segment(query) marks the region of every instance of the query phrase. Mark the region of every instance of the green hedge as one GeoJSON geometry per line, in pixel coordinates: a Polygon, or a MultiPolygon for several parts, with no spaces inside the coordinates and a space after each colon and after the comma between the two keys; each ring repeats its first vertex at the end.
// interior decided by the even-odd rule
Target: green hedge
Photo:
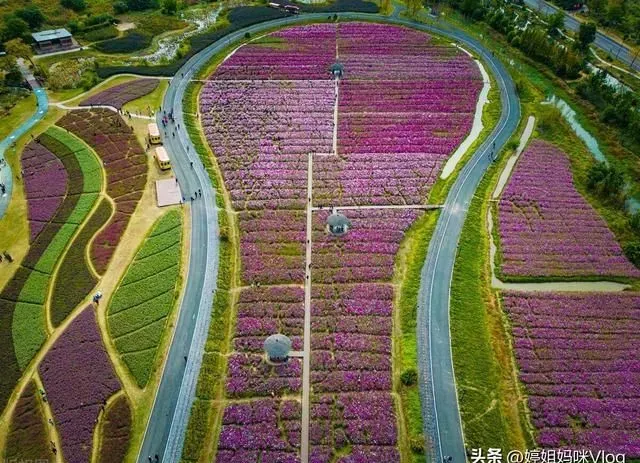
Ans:
{"type": "Polygon", "coordinates": [[[122,37],[102,41],[93,45],[94,48],[101,52],[111,54],[123,54],[130,53],[144,49],[150,46],[152,41],[152,37],[148,35],[133,31],[128,33],[122,37]]]}
{"type": "Polygon", "coordinates": [[[181,241],[182,237],[182,216],[180,210],[172,210],[160,218],[156,223],[150,234],[141,245],[109,304],[108,313],[108,329],[121,356],[140,387],[144,387],[152,374],[158,348],[166,327],[166,321],[176,302],[180,286],[181,241]]]}

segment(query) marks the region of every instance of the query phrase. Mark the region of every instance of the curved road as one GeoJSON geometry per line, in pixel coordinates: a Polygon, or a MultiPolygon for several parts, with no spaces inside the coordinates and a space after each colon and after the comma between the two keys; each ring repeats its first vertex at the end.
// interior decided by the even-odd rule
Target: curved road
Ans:
{"type": "MultiPolygon", "coordinates": [[[[171,136],[175,126],[170,126],[164,142],[187,202],[193,191],[202,189],[202,197],[193,202],[191,209],[192,226],[191,253],[186,287],[173,337],[138,459],[138,463],[144,463],[157,454],[165,462],[179,461],[203,352],[209,321],[218,268],[217,214],[214,191],[184,127],[182,100],[188,82],[207,61],[230,44],[243,38],[246,32],[254,34],[273,28],[313,20],[326,20],[326,13],[293,16],[261,23],[239,30],[212,44],[190,59],[178,72],[171,82],[164,99],[163,110],[173,110],[178,128],[176,137],[171,136]]],[[[456,462],[465,461],[465,454],[451,356],[449,329],[449,288],[459,237],[469,203],[482,176],[490,163],[488,156],[494,145],[498,152],[516,129],[520,116],[519,102],[512,82],[505,68],[474,39],[460,31],[377,14],[341,13],[340,18],[352,20],[372,20],[409,26],[428,32],[435,32],[459,41],[484,59],[496,77],[502,97],[502,115],[498,125],[462,170],[448,196],[429,247],[428,257],[423,269],[418,309],[418,339],[420,384],[426,435],[431,436],[433,458],[437,461],[444,455],[451,455],[456,462]]]]}
{"type": "MultiPolygon", "coordinates": [[[[630,51],[628,47],[605,34],[597,30],[594,45],[607,53],[623,62],[637,71],[640,70],[640,56],[634,59],[635,54],[630,51]]],[[[578,31],[580,25],[580,21],[567,12],[544,0],[524,0],[525,4],[531,8],[537,10],[546,15],[550,15],[562,10],[565,16],[564,21],[566,28],[574,32],[578,31]]]]}

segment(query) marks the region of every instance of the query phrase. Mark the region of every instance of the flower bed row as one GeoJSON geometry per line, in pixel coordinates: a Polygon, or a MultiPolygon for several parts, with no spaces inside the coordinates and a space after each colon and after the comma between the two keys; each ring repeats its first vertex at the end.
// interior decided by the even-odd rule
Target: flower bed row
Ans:
{"type": "Polygon", "coordinates": [[[234,209],[249,209],[304,208],[306,193],[308,153],[331,153],[332,147],[334,89],[331,81],[321,82],[276,82],[266,81],[244,82],[211,81],[205,85],[200,97],[200,107],[204,132],[223,172],[226,186],[230,193],[234,209]]]}
{"type": "Polygon", "coordinates": [[[38,396],[39,392],[34,381],[30,381],[25,388],[17,402],[12,415],[4,450],[3,457],[8,461],[26,461],[54,459],[49,442],[49,431],[38,396]]]}
{"type": "Polygon", "coordinates": [[[82,301],[90,295],[90,291],[94,288],[98,280],[89,267],[86,258],[86,250],[90,241],[101,227],[105,225],[111,216],[113,211],[111,204],[108,200],[102,199],[94,213],[76,237],[60,265],[52,291],[50,311],[51,321],[54,326],[58,326],[82,301]]]}
{"type": "MultiPolygon", "coordinates": [[[[4,372],[0,380],[0,407],[4,408],[7,399],[20,375],[20,371],[26,367],[47,337],[44,304],[48,294],[54,268],[79,226],[92,208],[101,185],[100,167],[94,155],[84,148],[74,150],[70,143],[75,138],[52,128],[39,136],[38,140],[30,143],[29,153],[45,151],[57,157],[67,171],[68,185],[63,200],[53,215],[33,241],[20,267],[0,295],[0,352],[4,372]]],[[[34,171],[37,157],[29,156],[28,169],[34,171]]]]}
{"type": "Polygon", "coordinates": [[[297,27],[281,30],[243,46],[241,53],[231,55],[210,78],[217,80],[247,80],[251,79],[264,80],[270,79],[291,80],[329,79],[329,67],[335,60],[335,24],[317,24],[302,28],[297,27]]]}
{"type": "Polygon", "coordinates": [[[58,125],[76,134],[95,150],[102,160],[107,175],[107,192],[116,203],[116,211],[108,224],[98,235],[92,244],[90,255],[95,268],[101,275],[105,270],[117,246],[140,199],[146,184],[147,174],[147,161],[144,151],[132,130],[117,113],[106,109],[94,109],[90,110],[79,110],[70,112],[58,121],[58,125]]]}
{"type": "Polygon", "coordinates": [[[499,203],[499,238],[502,257],[501,272],[506,277],[565,277],[588,276],[640,277],[640,271],[628,261],[614,236],[604,221],[575,188],[569,160],[562,151],[545,141],[534,140],[522,154],[499,203]]]}
{"type": "Polygon", "coordinates": [[[511,320],[515,351],[521,379],[526,388],[532,421],[538,432],[537,443],[546,448],[574,448],[625,454],[627,458],[640,458],[640,419],[638,413],[640,406],[640,357],[638,353],[640,345],[640,293],[602,294],[517,293],[507,291],[503,296],[503,305],[511,320]]]}
{"type": "Polygon", "coordinates": [[[39,370],[61,439],[62,453],[65,460],[71,463],[82,463],[90,461],[94,427],[102,406],[106,404],[107,399],[120,389],[120,383],[111,364],[102,342],[93,307],[89,306],[84,309],[64,332],[51,348],[39,366],[39,370]]]}
{"type": "Polygon", "coordinates": [[[137,79],[114,86],[87,98],[80,103],[80,106],[107,105],[120,109],[127,103],[144,96],[154,91],[159,86],[159,80],[155,79],[137,79]]]}
{"type": "Polygon", "coordinates": [[[180,211],[175,210],[166,214],[157,221],[150,234],[139,249],[109,304],[108,313],[108,325],[109,331],[122,358],[140,387],[144,387],[152,374],[157,355],[158,347],[166,328],[167,318],[175,304],[179,288],[182,224],[180,211]]]}
{"type": "Polygon", "coordinates": [[[117,397],[113,403],[107,408],[103,420],[102,431],[100,443],[100,447],[97,454],[98,458],[98,463],[120,463],[124,461],[130,442],[130,433],[132,421],[131,409],[126,395],[123,394],[117,397]]]}
{"type": "Polygon", "coordinates": [[[41,144],[33,141],[26,145],[21,157],[22,172],[28,208],[28,217],[30,229],[30,241],[33,242],[36,237],[53,217],[66,195],[68,179],[67,172],[59,158],[54,155],[41,144]]]}

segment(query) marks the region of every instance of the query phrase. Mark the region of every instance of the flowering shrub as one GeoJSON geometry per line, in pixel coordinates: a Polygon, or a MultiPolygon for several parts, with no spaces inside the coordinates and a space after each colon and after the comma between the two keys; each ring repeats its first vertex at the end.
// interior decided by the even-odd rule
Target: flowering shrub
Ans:
{"type": "Polygon", "coordinates": [[[25,388],[17,402],[12,417],[6,441],[4,457],[8,460],[16,461],[41,459],[46,458],[53,458],[49,443],[49,432],[37,397],[39,393],[34,382],[30,381],[25,388]]]}
{"type": "Polygon", "coordinates": [[[182,225],[180,212],[174,209],[160,218],[138,251],[110,302],[108,310],[108,327],[117,349],[140,387],[144,387],[149,380],[156,358],[157,349],[166,327],[166,319],[175,304],[178,289],[177,285],[180,266],[182,225]]]}
{"type": "Polygon", "coordinates": [[[138,79],[120,84],[114,86],[87,98],[80,103],[80,106],[103,105],[108,105],[120,109],[128,102],[137,99],[154,91],[160,83],[157,79],[138,79]]]}
{"type": "Polygon", "coordinates": [[[519,367],[521,381],[525,384],[532,421],[538,431],[537,443],[543,447],[556,448],[565,447],[626,454],[628,458],[640,458],[639,416],[640,398],[638,360],[640,293],[602,294],[596,293],[584,294],[526,293],[508,292],[503,295],[504,306],[512,323],[515,351],[519,367]]]}
{"type": "Polygon", "coordinates": [[[92,306],[88,306],[69,326],[48,352],[40,365],[39,370],[60,434],[62,443],[62,451],[66,461],[73,463],[85,462],[90,460],[94,426],[101,407],[109,397],[120,389],[120,385],[103,345],[92,306]]]}
{"type": "Polygon", "coordinates": [[[569,161],[564,153],[547,142],[536,140],[522,154],[499,203],[499,227],[500,243],[503,259],[501,272],[507,277],[558,277],[593,276],[640,277],[640,271],[627,260],[614,236],[603,220],[574,187],[569,161]]]}
{"type": "Polygon", "coordinates": [[[291,337],[294,351],[303,349],[306,218],[309,158],[312,153],[313,206],[326,206],[312,214],[311,371],[312,400],[310,445],[312,462],[400,462],[392,388],[393,273],[396,255],[405,231],[423,213],[416,209],[344,209],[352,227],[340,239],[327,234],[325,228],[330,206],[423,204],[443,162],[470,129],[482,78],[473,60],[455,48],[434,44],[428,35],[399,27],[360,23],[341,23],[294,27],[270,34],[238,49],[222,63],[205,84],[199,100],[204,133],[215,154],[239,221],[242,286],[237,304],[237,321],[227,368],[226,389],[228,400],[215,461],[299,461],[299,418],[283,421],[282,403],[296,403],[301,389],[302,366],[299,357],[291,357],[286,365],[266,364],[262,345],[268,335],[279,332],[291,337]],[[344,77],[335,83],[328,70],[335,61],[344,64],[344,77]]]}
{"type": "Polygon", "coordinates": [[[91,254],[92,261],[99,274],[104,272],[139,200],[146,184],[147,174],[147,161],[144,152],[132,130],[118,114],[106,109],[93,109],[71,111],[58,121],[58,125],[76,134],[95,150],[102,160],[107,176],[107,192],[115,202],[116,210],[109,223],[96,237],[92,243],[91,254]]]}

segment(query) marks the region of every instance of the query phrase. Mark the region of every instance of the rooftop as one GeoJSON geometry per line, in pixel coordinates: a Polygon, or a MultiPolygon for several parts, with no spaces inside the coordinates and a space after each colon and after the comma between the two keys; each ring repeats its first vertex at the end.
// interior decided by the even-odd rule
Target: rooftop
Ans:
{"type": "Polygon", "coordinates": [[[268,355],[269,359],[286,359],[288,356],[291,349],[292,344],[290,339],[286,336],[282,334],[273,334],[266,339],[264,343],[264,348],[268,355]]]}
{"type": "Polygon", "coordinates": [[[32,34],[33,39],[37,42],[66,38],[70,38],[72,36],[70,32],[63,28],[58,29],[49,30],[33,33],[32,34]]]}

